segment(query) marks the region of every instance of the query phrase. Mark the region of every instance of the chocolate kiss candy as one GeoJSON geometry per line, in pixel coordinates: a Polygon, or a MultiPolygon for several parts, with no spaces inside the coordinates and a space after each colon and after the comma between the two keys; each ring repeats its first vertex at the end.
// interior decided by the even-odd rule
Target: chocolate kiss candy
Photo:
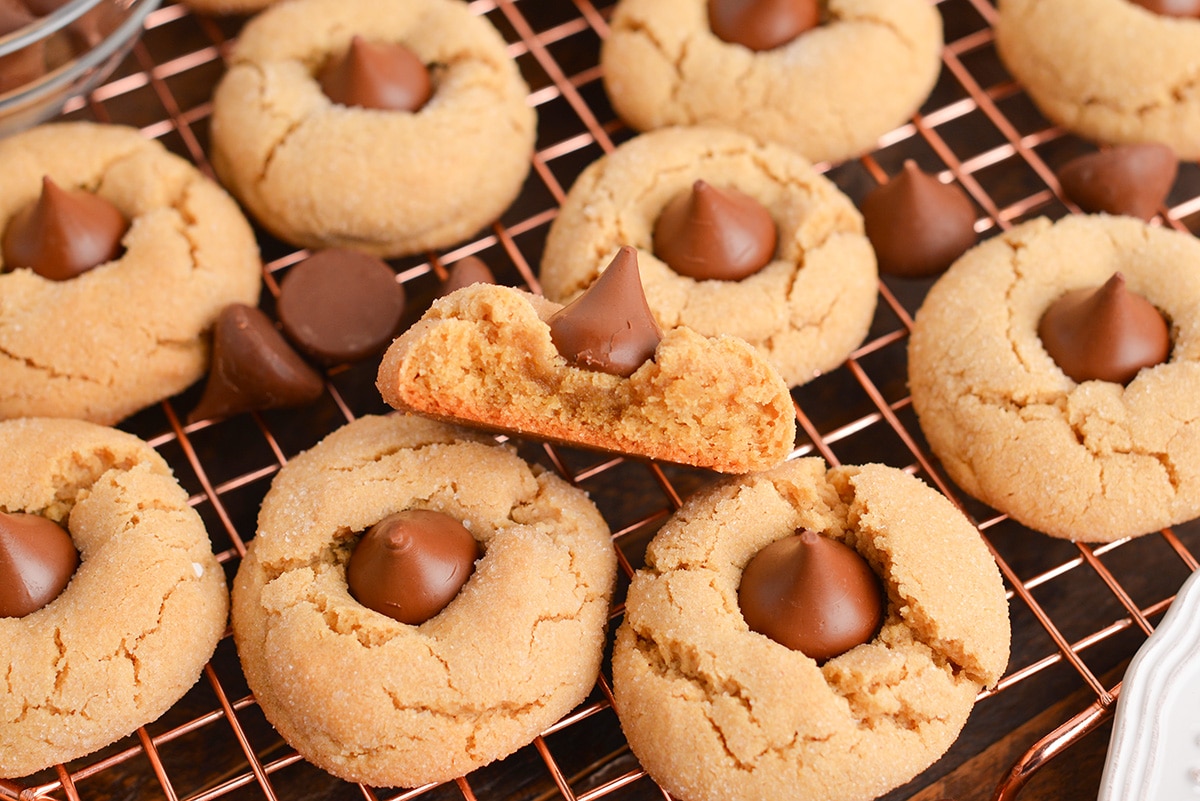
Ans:
{"type": "Polygon", "coordinates": [[[726,42],[740,44],[754,51],[770,50],[792,41],[802,33],[817,26],[820,21],[820,5],[818,0],[708,0],[708,13],[710,28],[716,36],[726,42]]]}
{"type": "Polygon", "coordinates": [[[316,400],[324,390],[322,377],[293,350],[264,313],[256,308],[240,304],[233,304],[223,309],[214,326],[212,360],[208,380],[201,400],[189,416],[189,421],[234,415],[246,411],[303,405],[316,400]]]}
{"type": "Polygon", "coordinates": [[[777,237],[776,226],[768,211],[755,199],[734,189],[718,189],[698,179],[691,190],[679,193],[666,205],[655,223],[653,237],[655,254],[678,274],[697,279],[739,280],[756,272],[770,262],[775,252],[777,237]]]}
{"type": "Polygon", "coordinates": [[[449,273],[439,292],[440,298],[467,286],[478,283],[496,284],[493,273],[482,260],[474,256],[467,256],[457,262],[450,268],[449,273]]]}
{"type": "Polygon", "coordinates": [[[903,278],[930,277],[941,273],[976,242],[974,226],[976,215],[974,207],[965,193],[957,186],[945,184],[922,172],[913,160],[908,160],[899,174],[867,195],[862,204],[865,232],[876,253],[880,272],[903,278]]]}
{"type": "Polygon", "coordinates": [[[1039,322],[1038,333],[1046,350],[1063,372],[1077,382],[1100,380],[1123,384],[1130,382],[1141,368],[1166,362],[1171,345],[1168,324],[1157,309],[1144,298],[1128,290],[1122,274],[1117,272],[1099,289],[1078,289],[1066,293],[1051,304],[1039,322]]]}
{"type": "Polygon", "coordinates": [[[637,250],[623,245],[609,265],[585,292],[550,318],[551,338],[559,353],[570,362],[584,368],[627,377],[653,356],[662,335],[649,309],[641,283],[637,262],[637,250]]]}
{"type": "Polygon", "coordinates": [[[409,510],[390,515],[370,528],[357,543],[347,566],[347,581],[352,596],[366,607],[404,623],[417,625],[432,618],[448,605],[471,576],[480,551],[476,541],[460,522],[445,514],[428,510],[409,510]]]}
{"type": "Polygon", "coordinates": [[[1200,17],[1200,0],[1132,0],[1132,2],[1160,15],[1180,17],[1200,17]]]}
{"type": "Polygon", "coordinates": [[[750,629],[821,662],[841,654],[871,639],[879,628],[884,617],[884,599],[879,580],[866,561],[853,548],[805,529],[767,545],[750,560],[743,572],[738,592],[739,606],[750,629]]]}
{"type": "Polygon", "coordinates": [[[276,311],[285,334],[304,353],[325,365],[356,361],[378,352],[392,341],[403,317],[406,294],[391,268],[382,260],[368,254],[340,249],[328,249],[317,252],[291,269],[282,281],[276,311]]]}
{"type": "Polygon", "coordinates": [[[1170,148],[1158,143],[1119,145],[1109,150],[1087,154],[1071,160],[1060,168],[1058,175],[1064,194],[1087,212],[1100,212],[1137,217],[1146,220],[1151,219],[1170,191],[1177,174],[1178,160],[1170,148]]]}
{"type": "Polygon", "coordinates": [[[130,226],[121,212],[110,202],[90,192],[81,190],[68,191],[61,188],[48,177],[44,177],[42,191],[38,200],[29,203],[13,216],[5,229],[2,243],[5,269],[29,268],[47,279],[59,281],[70,279],[113,259],[119,254],[121,239],[130,226]]]}
{"type": "MultiPolygon", "coordinates": [[[[45,72],[45,51],[43,42],[38,41],[8,55],[0,57],[0,95],[33,81],[45,72]]],[[[0,38],[33,23],[36,18],[19,5],[0,4],[0,38]]]]}
{"type": "Polygon", "coordinates": [[[0,512],[0,617],[22,617],[43,607],[55,599],[68,584],[79,563],[78,554],[68,533],[55,522],[37,515],[20,513],[10,514],[0,512]]]}
{"type": "Polygon", "coordinates": [[[329,62],[318,74],[317,79],[325,95],[336,103],[373,109],[416,112],[428,101],[432,93],[429,71],[411,50],[402,44],[389,42],[370,42],[357,35],[353,39],[346,54],[329,62]]]}

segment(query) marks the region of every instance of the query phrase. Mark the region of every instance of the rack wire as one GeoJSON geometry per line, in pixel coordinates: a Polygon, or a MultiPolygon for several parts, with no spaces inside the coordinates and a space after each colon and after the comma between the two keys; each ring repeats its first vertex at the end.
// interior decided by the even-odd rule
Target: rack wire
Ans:
{"type": "MultiPolygon", "coordinates": [[[[819,455],[832,464],[877,461],[906,469],[947,494],[975,521],[1001,570],[1011,601],[1014,636],[1010,669],[995,689],[983,692],[963,735],[943,760],[886,799],[936,798],[956,787],[958,798],[1014,799],[1059,754],[1102,736],[1118,695],[1121,671],[1199,562],[1200,528],[1195,523],[1100,547],[1050,540],[971,500],[946,479],[930,454],[913,414],[905,380],[905,347],[915,312],[931,282],[884,279],[871,333],[846,364],[793,391],[800,432],[795,455],[819,455]],[[952,777],[979,761],[994,768],[965,788],[952,777]],[[983,759],[1002,744],[1020,743],[1014,757],[983,759]],[[1053,703],[1060,714],[1049,719],[1041,711],[1053,703]]],[[[382,790],[341,782],[303,761],[267,724],[245,684],[228,631],[197,685],[162,718],[98,753],[18,782],[0,779],[0,797],[21,798],[303,799],[564,799],[569,800],[666,798],[628,751],[614,711],[606,672],[586,702],[515,755],[447,784],[405,790],[382,790]]],[[[978,204],[981,239],[1035,216],[1059,217],[1077,210],[1061,194],[1054,167],[1095,147],[1048,123],[1003,68],[994,50],[995,6],[986,0],[939,0],[946,40],[940,82],[917,116],[883,137],[871,155],[821,170],[856,202],[912,158],[926,171],[960,184],[978,204]]],[[[597,56],[615,0],[474,0],[469,6],[500,28],[531,89],[529,100],[541,118],[531,174],[518,201],[493,226],[451,250],[392,261],[414,317],[427,305],[449,265],[471,253],[485,258],[501,282],[539,290],[536,271],[547,230],[573,180],[588,163],[635,134],[616,118],[604,94],[597,56]]],[[[146,439],[168,460],[208,527],[218,556],[231,579],[254,531],[259,502],[286,461],[353,418],[387,411],[373,385],[376,362],[329,369],[325,397],[308,408],[241,415],[221,422],[183,423],[201,392],[197,386],[124,422],[121,427],[146,439]]],[[[66,108],[62,117],[131,124],[212,175],[208,155],[209,98],[244,19],[204,17],[170,3],[149,15],[144,36],[110,79],[66,108]]],[[[625,578],[639,565],[646,543],[686,496],[715,477],[699,471],[530,442],[514,442],[524,457],[540,461],[589,492],[610,524],[625,578]]],[[[1184,163],[1159,223],[1183,231],[1200,232],[1200,166],[1184,163]]],[[[306,255],[260,231],[266,306],[277,296],[279,277],[306,255]]],[[[1094,798],[1099,771],[1057,798],[1094,798]]],[[[611,623],[618,624],[625,582],[620,583],[611,623]]]]}

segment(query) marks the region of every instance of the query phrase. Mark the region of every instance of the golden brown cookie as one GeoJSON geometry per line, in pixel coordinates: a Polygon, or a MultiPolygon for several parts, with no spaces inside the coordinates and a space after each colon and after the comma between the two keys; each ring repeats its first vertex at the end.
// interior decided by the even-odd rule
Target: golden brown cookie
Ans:
{"type": "Polygon", "coordinates": [[[207,334],[222,307],[233,302],[256,304],[261,284],[261,264],[252,230],[231,198],[195,168],[131,128],[87,123],[64,123],[41,126],[0,141],[0,231],[19,210],[38,199],[46,175],[64,189],[88,189],[111,202],[131,222],[120,257],[67,281],[52,281],[23,268],[0,274],[0,419],[21,416],[78,417],[109,424],[189,386],[204,374],[208,360],[207,334]]]}
{"type": "Polygon", "coordinates": [[[338,776],[375,785],[410,786],[453,778],[516,751],[584,699],[598,676],[616,561],[606,524],[583,492],[480,437],[417,417],[364,417],[337,431],[281,469],[263,503],[257,533],[238,572],[233,591],[233,630],[247,680],[270,723],[309,761],[338,776]],[[432,509],[462,521],[484,550],[469,581],[443,611],[418,626],[401,623],[357,603],[347,587],[346,564],[360,532],[392,513],[408,509],[432,509]]]}
{"type": "Polygon", "coordinates": [[[930,446],[954,481],[967,492],[1032,528],[1057,537],[1096,542],[1140,534],[1190,519],[1200,513],[1200,246],[1195,237],[1148,225],[1134,218],[1073,215],[1053,224],[1045,218],[1031,221],[991,239],[964,255],[933,287],[917,315],[909,346],[909,379],[914,407],[930,446]],[[1123,274],[1128,289],[1148,299],[1170,322],[1171,347],[1168,362],[1143,369],[1127,385],[1097,380],[1077,382],[1068,377],[1047,352],[1037,331],[1045,310],[1068,290],[1099,287],[1118,271],[1123,274]]]}
{"type": "Polygon", "coordinates": [[[22,617],[0,617],[0,676],[0,777],[18,777],[90,753],[158,718],[194,684],[225,629],[228,600],[223,570],[213,555],[204,524],[159,454],[133,435],[76,420],[26,418],[0,422],[0,451],[6,454],[0,480],[0,511],[39,514],[67,528],[82,560],[64,591],[47,605],[22,617]]]}
{"type": "Polygon", "coordinates": [[[779,145],[761,144],[738,132],[708,128],[675,128],[639,135],[588,167],[571,188],[551,228],[540,267],[540,282],[547,297],[562,304],[571,300],[597,279],[619,245],[637,246],[646,297],[661,327],[687,326],[708,337],[726,333],[743,339],[761,351],[777,368],[789,387],[801,384],[841,364],[866,335],[875,310],[878,284],[874,251],[863,233],[862,219],[853,203],[804,159],[779,145]],[[756,199],[769,211],[779,233],[775,256],[763,269],[738,281],[699,280],[676,273],[654,254],[653,237],[655,223],[668,201],[700,179],[719,187],[735,189],[756,199]]]}
{"type": "Polygon", "coordinates": [[[792,798],[869,799],[903,783],[937,759],[958,735],[981,688],[995,685],[1007,663],[1010,634],[1006,598],[998,571],[976,530],[948,500],[905,472],[880,465],[827,469],[820,459],[801,459],[767,472],[724,481],[688,499],[655,537],[631,585],[613,656],[615,706],[631,749],[654,780],[681,801],[731,801],[792,798]],[[875,637],[822,664],[749,628],[738,606],[744,566],[765,546],[792,534],[799,527],[853,547],[880,578],[886,595],[886,615],[875,637]]]}
{"type": "Polygon", "coordinates": [[[467,424],[498,428],[520,434],[737,473],[774,466],[787,457],[795,440],[795,411],[786,386],[760,353],[734,337],[705,338],[685,327],[666,332],[653,357],[627,378],[569,364],[555,347],[547,320],[562,307],[543,298],[509,287],[475,284],[436,301],[423,318],[394,342],[380,364],[378,386],[385,401],[396,408],[467,424]]]}
{"type": "Polygon", "coordinates": [[[673,125],[719,125],[735,128],[757,138],[787,145],[814,161],[839,161],[870,150],[880,136],[910,118],[930,92],[939,74],[942,39],[941,17],[927,0],[829,0],[820,26],[773,50],[757,51],[721,40],[710,30],[706,0],[622,0],[613,13],[610,32],[601,49],[605,88],[615,110],[628,124],[642,131],[673,125]]]}
{"type": "Polygon", "coordinates": [[[212,124],[213,163],[222,180],[262,224],[284,240],[308,247],[343,247],[389,256],[447,246],[467,237],[498,217],[517,196],[529,169],[537,118],[527,101],[528,90],[498,31],[458,0],[300,0],[267,8],[242,29],[228,71],[215,91],[212,124]],[[313,75],[331,58],[345,53],[356,33],[376,42],[397,42],[410,48],[433,71],[434,95],[417,113],[340,105],[327,98],[313,75]]]}
{"type": "Polygon", "coordinates": [[[1197,87],[1196,53],[1200,51],[1200,20],[1160,15],[1129,0],[1001,0],[995,29],[997,49],[1006,66],[1048,119],[1082,136],[1105,143],[1159,142],[1170,146],[1182,160],[1200,159],[1200,91],[1197,87]]]}

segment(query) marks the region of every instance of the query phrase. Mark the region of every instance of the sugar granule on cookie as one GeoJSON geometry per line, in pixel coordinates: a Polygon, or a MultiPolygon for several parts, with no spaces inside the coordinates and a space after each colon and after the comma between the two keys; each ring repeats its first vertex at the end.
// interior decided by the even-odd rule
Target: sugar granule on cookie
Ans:
{"type": "Polygon", "coordinates": [[[0,538],[0,686],[0,777],[17,778],[90,754],[155,721],[193,686],[225,631],[228,603],[224,572],[214,555],[204,524],[161,456],[148,444],[127,433],[78,420],[23,418],[0,422],[0,451],[6,455],[0,474],[0,538]]]}
{"type": "Polygon", "coordinates": [[[266,718],[305,759],[339,777],[376,786],[413,787],[457,778],[525,746],[589,696],[599,675],[616,569],[616,554],[607,525],[585,493],[483,436],[415,416],[361,417],[288,462],[276,476],[262,504],[258,529],[238,570],[233,589],[233,631],[245,677],[266,718]],[[395,581],[399,573],[416,581],[395,581]]]}
{"type": "Polygon", "coordinates": [[[903,784],[938,759],[958,736],[982,688],[994,686],[1005,670],[1011,637],[1002,577],[977,531],[949,500],[901,470],[881,465],[827,469],[820,459],[794,460],[770,471],[726,479],[690,497],[656,535],[630,585],[611,663],[615,708],[633,755],[664,790],[682,801],[755,801],[790,798],[864,801],[903,784]],[[758,626],[763,605],[771,624],[758,626]],[[792,615],[792,603],[804,604],[804,613],[792,615]]]}
{"type": "MultiPolygon", "coordinates": [[[[571,309],[510,287],[476,284],[441,299],[388,349],[381,364],[377,384],[385,401],[396,408],[447,420],[599,449],[737,473],[770,467],[785,459],[794,443],[796,414],[786,385],[765,359],[745,342],[729,336],[706,338],[684,327],[661,334],[643,308],[635,337],[626,317],[608,318],[607,329],[579,329],[568,341],[552,332],[571,309]]],[[[634,309],[645,305],[637,280],[627,285],[636,294],[613,305],[634,309]]],[[[625,266],[635,257],[625,251],[625,266]]],[[[599,290],[611,290],[607,281],[599,290]]]]}

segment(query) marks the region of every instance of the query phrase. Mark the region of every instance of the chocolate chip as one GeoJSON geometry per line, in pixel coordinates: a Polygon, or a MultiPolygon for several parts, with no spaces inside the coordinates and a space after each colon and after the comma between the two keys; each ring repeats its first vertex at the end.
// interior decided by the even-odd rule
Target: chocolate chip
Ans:
{"type": "Polygon", "coordinates": [[[1169,147],[1156,143],[1120,145],[1107,150],[1083,155],[1064,164],[1057,173],[1064,194],[1086,212],[1133,216],[1145,220],[1151,219],[1165,200],[1175,180],[1178,168],[1178,159],[1169,147]]]}
{"type": "Polygon", "coordinates": [[[0,512],[0,618],[25,616],[43,607],[58,597],[69,582],[79,563],[78,554],[69,534],[55,522],[37,515],[20,513],[10,514],[0,512]]]}
{"type": "Polygon", "coordinates": [[[432,84],[428,69],[409,48],[399,43],[369,41],[355,34],[346,53],[330,61],[317,75],[317,80],[326,96],[334,102],[344,105],[375,109],[415,112],[422,108],[432,95],[432,84]]]}
{"type": "Polygon", "coordinates": [[[708,0],[708,15],[710,27],[714,34],[723,41],[742,45],[754,51],[766,51],[787,44],[806,31],[815,27],[820,23],[820,3],[816,0],[708,0]]]}
{"type": "Polygon", "coordinates": [[[769,212],[755,199],[735,189],[714,187],[698,179],[691,189],[680,193],[670,200],[658,217],[653,230],[654,253],[677,273],[698,280],[739,280],[755,273],[771,261],[774,256],[777,242],[777,229],[769,212]]]}

